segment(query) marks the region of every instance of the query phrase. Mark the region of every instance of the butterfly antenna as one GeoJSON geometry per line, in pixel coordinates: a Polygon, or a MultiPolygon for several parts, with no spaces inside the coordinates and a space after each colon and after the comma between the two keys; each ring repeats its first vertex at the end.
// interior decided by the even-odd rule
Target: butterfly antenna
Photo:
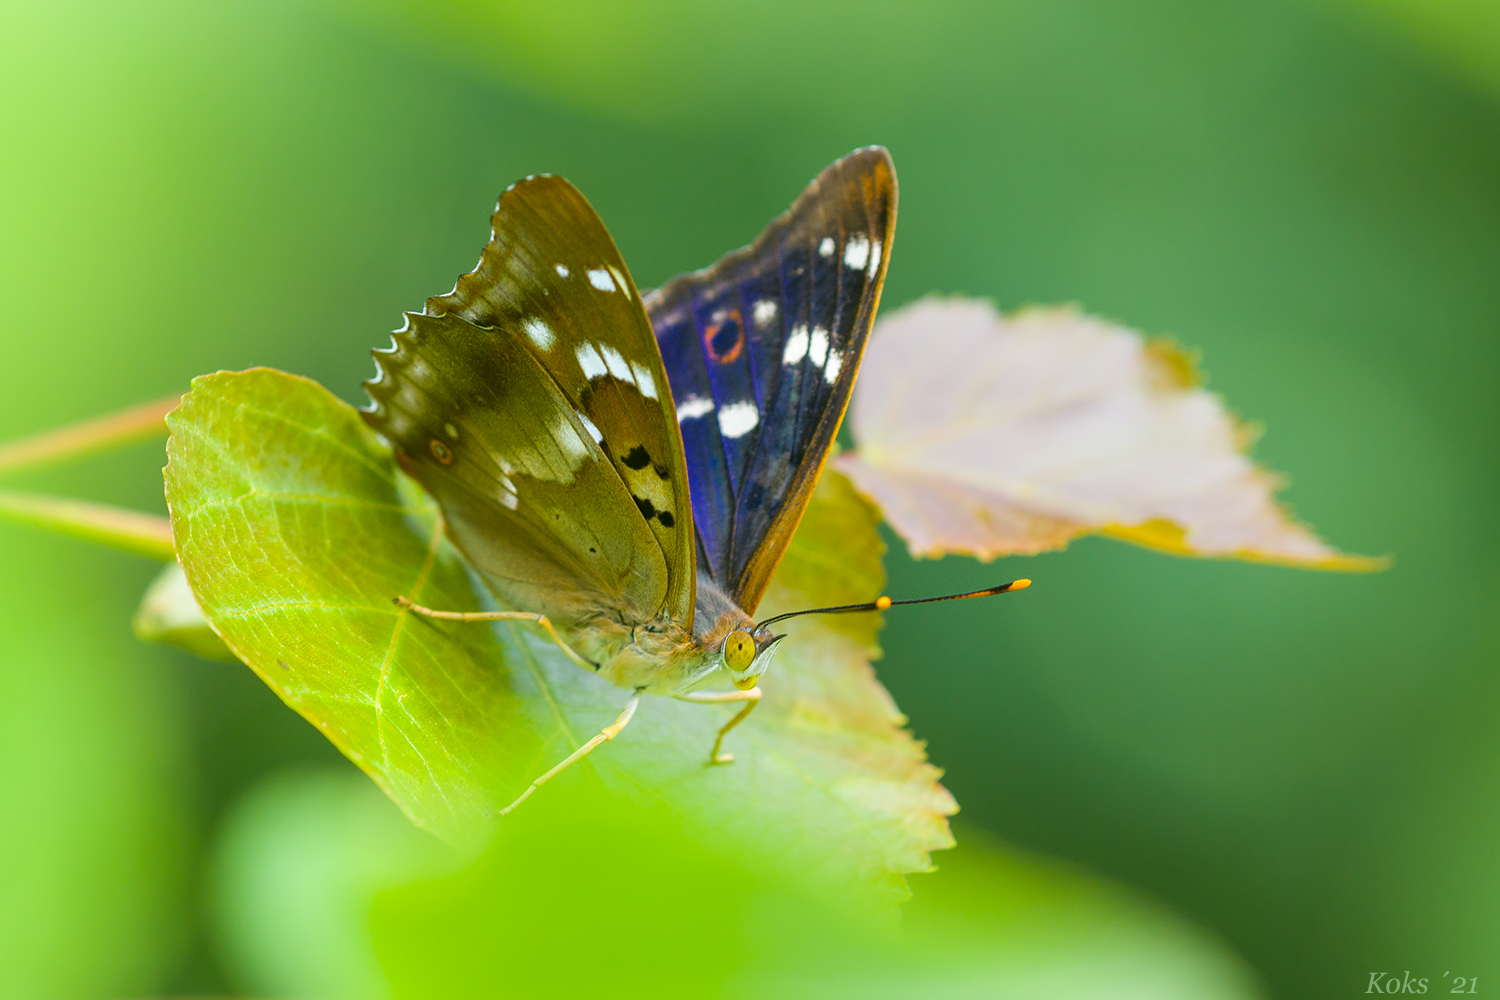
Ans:
{"type": "Polygon", "coordinates": [[[802,610],[781,614],[757,623],[760,628],[779,621],[804,615],[848,613],[882,611],[894,606],[910,605],[985,597],[1027,589],[1031,584],[1032,580],[1023,578],[1001,585],[977,591],[925,598],[894,601],[889,596],[882,596],[871,602],[802,610]]]}

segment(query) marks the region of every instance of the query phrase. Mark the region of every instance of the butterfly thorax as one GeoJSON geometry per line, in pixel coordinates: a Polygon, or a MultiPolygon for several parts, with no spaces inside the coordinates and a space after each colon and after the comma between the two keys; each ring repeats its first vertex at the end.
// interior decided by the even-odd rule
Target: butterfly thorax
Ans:
{"type": "Polygon", "coordinates": [[[593,616],[568,628],[580,653],[599,664],[598,674],[616,686],[662,694],[683,693],[717,679],[741,682],[746,676],[757,677],[768,665],[779,637],[757,627],[754,621],[705,574],[697,579],[697,607],[693,629],[665,616],[649,621],[631,623],[607,616],[593,616]],[[726,638],[737,630],[751,634],[758,652],[753,666],[745,671],[729,671],[725,666],[723,652],[726,638]]]}
{"type": "Polygon", "coordinates": [[[570,630],[573,644],[585,657],[598,664],[598,675],[618,687],[644,690],[657,694],[668,694],[688,689],[719,669],[719,650],[704,645],[679,623],[665,617],[643,622],[625,623],[608,617],[598,617],[579,624],[570,630]]]}

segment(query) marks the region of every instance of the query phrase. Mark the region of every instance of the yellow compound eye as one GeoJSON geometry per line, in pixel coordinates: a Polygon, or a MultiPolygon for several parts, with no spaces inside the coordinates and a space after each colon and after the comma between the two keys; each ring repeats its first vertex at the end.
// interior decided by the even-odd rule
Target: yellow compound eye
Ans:
{"type": "Polygon", "coordinates": [[[730,633],[725,640],[723,652],[724,664],[733,671],[742,671],[748,669],[755,657],[755,644],[750,634],[744,630],[737,630],[730,633]]]}

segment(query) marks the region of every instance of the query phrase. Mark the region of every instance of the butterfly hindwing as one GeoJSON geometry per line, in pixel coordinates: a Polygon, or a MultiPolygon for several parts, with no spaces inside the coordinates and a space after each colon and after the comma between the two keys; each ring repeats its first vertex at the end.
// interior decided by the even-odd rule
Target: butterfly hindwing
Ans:
{"type": "Polygon", "coordinates": [[[782,216],[772,222],[752,245],[727,255],[710,268],[677,278],[647,295],[645,301],[672,387],[687,461],[699,565],[747,611],[753,613],[800,519],[842,419],[879,298],[894,229],[897,197],[893,166],[884,148],[870,147],[846,156],[825,169],[782,216]]]}
{"type": "Polygon", "coordinates": [[[666,564],[667,584],[661,612],[687,625],[692,623],[695,573],[694,542],[686,467],[667,378],[638,290],[606,229],[584,197],[564,179],[542,174],[514,184],[500,199],[492,218],[492,237],[474,271],[461,277],[451,293],[427,300],[429,316],[453,316],[519,344],[543,367],[625,486],[628,502],[645,522],[666,564]]]}
{"type": "Polygon", "coordinates": [[[666,599],[668,574],[663,554],[623,483],[573,407],[547,373],[516,338],[498,330],[477,327],[455,316],[410,315],[391,350],[374,352],[382,374],[366,387],[375,404],[365,418],[391,441],[401,465],[439,501],[450,534],[481,578],[514,609],[548,614],[564,624],[598,611],[614,611],[628,620],[650,620],[666,599]]]}

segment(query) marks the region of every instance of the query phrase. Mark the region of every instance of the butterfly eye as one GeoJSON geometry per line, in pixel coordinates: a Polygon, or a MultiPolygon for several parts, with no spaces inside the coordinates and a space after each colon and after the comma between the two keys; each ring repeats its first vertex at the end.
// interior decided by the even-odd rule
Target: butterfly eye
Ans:
{"type": "Polygon", "coordinates": [[[434,457],[443,465],[449,465],[453,460],[453,453],[445,444],[434,437],[430,442],[430,449],[434,457]]]}
{"type": "Polygon", "coordinates": [[[755,644],[749,633],[744,630],[737,630],[730,633],[725,640],[723,655],[725,665],[731,670],[742,671],[748,669],[755,657],[755,644]]]}

